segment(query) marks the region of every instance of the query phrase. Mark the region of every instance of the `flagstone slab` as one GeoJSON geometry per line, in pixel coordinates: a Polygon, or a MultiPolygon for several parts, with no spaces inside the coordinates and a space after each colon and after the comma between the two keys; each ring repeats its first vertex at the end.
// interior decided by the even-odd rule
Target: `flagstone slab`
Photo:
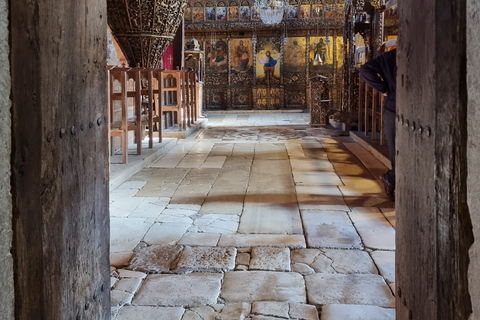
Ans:
{"type": "Polygon", "coordinates": [[[240,302],[275,301],[283,301],[305,303],[306,299],[305,285],[302,275],[291,272],[252,271],[233,271],[225,273],[221,296],[227,303],[240,302]]]}
{"type": "Polygon", "coordinates": [[[381,274],[386,280],[389,283],[395,282],[395,251],[374,251],[370,253],[370,254],[378,268],[381,274]]]}
{"type": "Polygon", "coordinates": [[[302,225],[297,203],[293,192],[284,192],[280,193],[273,193],[268,195],[254,194],[246,194],[244,209],[240,221],[238,232],[246,234],[302,234],[302,225]]]}
{"type": "Polygon", "coordinates": [[[144,200],[133,210],[131,212],[128,216],[130,218],[152,218],[154,219],[159,216],[169,203],[170,199],[163,197],[162,198],[156,197],[147,197],[143,198],[139,197],[136,197],[144,200]]]}
{"type": "Polygon", "coordinates": [[[375,306],[361,305],[332,304],[331,304],[329,304],[322,307],[321,319],[324,320],[395,320],[395,309],[389,308],[383,308],[375,306]]]}
{"type": "Polygon", "coordinates": [[[337,186],[309,185],[295,185],[299,209],[302,210],[320,210],[350,211],[350,209],[347,205],[342,194],[337,186]]]}
{"type": "Polygon", "coordinates": [[[304,263],[310,267],[318,273],[330,273],[353,274],[363,273],[366,274],[377,274],[377,269],[371,257],[367,252],[359,250],[324,249],[298,249],[296,250],[292,250],[291,257],[293,263],[304,263]]]}
{"type": "Polygon", "coordinates": [[[258,315],[276,317],[285,319],[289,319],[289,314],[290,304],[287,302],[265,301],[260,301],[252,303],[252,313],[258,315]]]}
{"type": "Polygon", "coordinates": [[[229,234],[225,235],[222,235],[218,244],[220,246],[246,247],[263,246],[284,247],[297,248],[305,248],[306,246],[305,239],[303,235],[281,235],[259,234],[229,234]]]}
{"type": "Polygon", "coordinates": [[[205,160],[205,161],[206,162],[202,163],[201,168],[222,168],[224,163],[226,159],[226,156],[215,156],[209,155],[205,160]]]}
{"type": "Polygon", "coordinates": [[[115,320],[131,320],[135,319],[148,320],[181,320],[184,313],[185,309],[181,307],[162,307],[140,306],[125,306],[119,310],[118,314],[115,320]]]}
{"type": "Polygon", "coordinates": [[[152,226],[152,223],[145,223],[145,218],[110,218],[110,252],[114,253],[117,252],[130,252],[134,250],[134,249],[142,239],[147,232],[152,226]]]}
{"type": "Polygon", "coordinates": [[[115,200],[110,203],[110,216],[113,217],[123,218],[128,216],[133,211],[143,202],[145,198],[141,197],[123,197],[115,200]]]}
{"type": "Polygon", "coordinates": [[[215,318],[215,320],[223,320],[240,319],[238,320],[246,319],[247,316],[249,316],[251,309],[251,305],[248,303],[227,303],[222,310],[215,318]]]}
{"type": "Polygon", "coordinates": [[[153,163],[149,165],[149,167],[154,168],[176,168],[178,164],[183,160],[184,154],[180,153],[173,153],[169,152],[160,158],[160,159],[153,163]]]}
{"type": "Polygon", "coordinates": [[[395,307],[395,300],[388,286],[380,275],[358,274],[347,274],[327,274],[317,273],[305,276],[308,303],[317,305],[334,304],[347,304],[370,305],[389,308],[395,307]]]}
{"type": "Polygon", "coordinates": [[[357,207],[383,207],[387,208],[389,207],[394,208],[395,204],[387,198],[385,192],[377,194],[372,194],[365,196],[344,196],[345,201],[350,208],[357,207]]]}
{"type": "Polygon", "coordinates": [[[183,180],[190,170],[191,169],[179,168],[147,168],[133,176],[130,180],[137,180],[148,181],[145,186],[135,195],[139,197],[172,197],[179,185],[179,182],[183,180]]]}
{"type": "Polygon", "coordinates": [[[134,294],[133,293],[120,290],[116,290],[114,289],[110,291],[111,301],[111,306],[114,307],[119,307],[130,304],[134,296],[134,294]]]}
{"type": "Polygon", "coordinates": [[[144,240],[148,245],[165,244],[176,244],[182,237],[191,225],[189,224],[180,224],[158,223],[154,223],[150,229],[145,235],[144,240]]]}
{"type": "Polygon", "coordinates": [[[221,234],[217,233],[202,233],[190,232],[186,232],[178,242],[178,244],[184,245],[195,246],[215,246],[218,244],[221,234]]]}
{"type": "Polygon", "coordinates": [[[214,308],[215,307],[210,306],[206,306],[204,307],[200,307],[190,308],[186,310],[182,318],[182,320],[216,320],[216,316],[218,315],[219,311],[214,308]]]}
{"type": "Polygon", "coordinates": [[[192,154],[188,153],[190,154],[185,155],[181,161],[177,164],[177,168],[200,168],[201,166],[205,161],[208,156],[208,153],[198,153],[192,154]]]}
{"type": "Polygon", "coordinates": [[[245,143],[235,143],[232,154],[235,158],[242,159],[240,158],[250,157],[253,159],[254,152],[256,143],[247,142],[245,143]]]}
{"type": "Polygon", "coordinates": [[[290,303],[290,310],[289,314],[291,319],[296,319],[315,320],[319,320],[319,318],[318,311],[316,307],[312,305],[296,303],[290,303]]]}
{"type": "Polygon", "coordinates": [[[117,290],[126,292],[134,294],[138,291],[142,283],[143,279],[141,278],[126,278],[124,279],[120,279],[115,285],[114,289],[117,290]]]}
{"type": "Polygon", "coordinates": [[[249,270],[256,270],[279,271],[291,271],[290,260],[290,250],[286,248],[256,247],[252,249],[251,258],[249,266],[249,270]]]}
{"type": "Polygon", "coordinates": [[[135,271],[140,271],[148,273],[157,273],[168,272],[176,267],[175,262],[183,251],[183,247],[179,245],[152,245],[138,250],[133,256],[128,268],[135,271]]]}
{"type": "Polygon", "coordinates": [[[363,249],[361,240],[358,234],[346,213],[338,211],[326,211],[318,212],[302,211],[303,223],[307,241],[309,247],[314,248],[332,248],[355,249],[363,249]]]}
{"type": "Polygon", "coordinates": [[[117,272],[119,277],[122,278],[130,278],[141,279],[145,279],[147,275],[145,273],[141,272],[134,271],[126,269],[117,269],[116,272],[117,272]]]}
{"type": "Polygon", "coordinates": [[[315,306],[306,304],[298,303],[279,302],[267,301],[260,301],[252,304],[252,314],[256,315],[251,319],[291,319],[314,320],[319,320],[318,312],[315,306]]]}
{"type": "Polygon", "coordinates": [[[363,197],[370,196],[379,196],[384,195],[384,189],[383,185],[380,181],[373,178],[371,179],[367,179],[363,177],[355,176],[350,176],[346,177],[341,177],[344,184],[339,186],[340,189],[345,196],[350,196],[354,197],[363,196],[363,197]]]}
{"type": "Polygon", "coordinates": [[[395,229],[396,227],[395,207],[384,208],[380,207],[380,210],[390,223],[395,229]]]}
{"type": "Polygon", "coordinates": [[[288,155],[284,143],[260,143],[255,146],[255,156],[254,154],[255,159],[270,160],[284,160],[288,159],[288,155]]]}
{"type": "Polygon", "coordinates": [[[315,273],[315,270],[308,265],[303,263],[294,262],[293,264],[292,262],[291,270],[294,272],[304,275],[306,275],[315,273]]]}
{"type": "Polygon", "coordinates": [[[133,254],[132,250],[124,252],[110,252],[110,265],[117,268],[121,268],[127,266],[133,254]]]}
{"type": "Polygon", "coordinates": [[[350,214],[350,216],[365,246],[372,249],[395,250],[395,230],[378,208],[370,207],[355,207],[350,214]]]}
{"type": "Polygon", "coordinates": [[[232,233],[236,233],[238,229],[239,225],[239,221],[240,217],[236,215],[210,214],[205,214],[197,216],[192,225],[188,230],[190,232],[194,232],[219,233],[223,234],[232,233]]]}
{"type": "Polygon", "coordinates": [[[209,151],[209,156],[222,156],[227,157],[232,155],[233,149],[235,144],[233,143],[218,143],[218,142],[214,144],[210,152],[209,151]]]}
{"type": "Polygon", "coordinates": [[[146,280],[131,304],[137,306],[143,305],[148,306],[172,306],[195,307],[203,306],[212,304],[216,304],[220,291],[223,275],[214,273],[190,273],[192,274],[178,275],[165,274],[151,275],[147,276],[146,280]]]}
{"type": "Polygon", "coordinates": [[[288,160],[254,160],[250,182],[245,199],[245,203],[243,213],[240,222],[239,233],[254,234],[301,234],[302,230],[301,221],[295,194],[295,190],[291,174],[290,164],[288,160]]]}
{"type": "Polygon", "coordinates": [[[177,263],[177,271],[210,272],[223,272],[235,269],[236,248],[228,247],[185,247],[177,263]]]}

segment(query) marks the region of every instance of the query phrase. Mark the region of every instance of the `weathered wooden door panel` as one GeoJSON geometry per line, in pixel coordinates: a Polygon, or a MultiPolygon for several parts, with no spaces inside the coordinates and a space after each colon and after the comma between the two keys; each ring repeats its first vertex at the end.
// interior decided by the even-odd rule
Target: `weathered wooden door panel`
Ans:
{"type": "Polygon", "coordinates": [[[94,0],[70,1],[55,0],[37,1],[18,0],[10,2],[11,33],[13,157],[13,178],[12,191],[14,199],[14,242],[16,319],[110,319],[108,179],[108,141],[106,121],[107,110],[106,87],[106,2],[94,0]]]}
{"type": "Polygon", "coordinates": [[[468,249],[473,240],[468,210],[465,204],[466,162],[466,103],[465,70],[461,63],[465,58],[465,1],[440,0],[423,2],[407,0],[399,2],[399,10],[402,21],[399,33],[397,88],[397,171],[396,209],[397,221],[396,276],[397,319],[467,319],[471,309],[467,288],[468,249]]]}

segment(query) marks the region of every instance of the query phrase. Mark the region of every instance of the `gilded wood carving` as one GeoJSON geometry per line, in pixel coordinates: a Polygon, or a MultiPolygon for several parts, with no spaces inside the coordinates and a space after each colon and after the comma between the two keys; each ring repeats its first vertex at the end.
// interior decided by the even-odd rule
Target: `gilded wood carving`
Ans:
{"type": "Polygon", "coordinates": [[[108,23],[112,31],[113,35],[122,49],[130,66],[150,67],[154,68],[158,67],[163,54],[167,46],[173,39],[177,29],[182,19],[186,5],[186,0],[107,0],[108,23]]]}

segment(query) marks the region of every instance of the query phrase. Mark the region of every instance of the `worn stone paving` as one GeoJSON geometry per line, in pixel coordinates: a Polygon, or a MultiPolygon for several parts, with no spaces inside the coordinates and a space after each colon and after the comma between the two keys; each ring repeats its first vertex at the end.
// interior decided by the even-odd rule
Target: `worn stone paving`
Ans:
{"type": "Polygon", "coordinates": [[[386,169],[378,160],[350,138],[335,130],[309,127],[307,113],[230,114],[208,115],[208,126],[195,135],[181,141],[168,153],[111,192],[111,276],[112,320],[266,320],[281,319],[304,320],[395,320],[394,300],[395,275],[395,206],[386,198],[381,181],[376,178],[386,169]]]}

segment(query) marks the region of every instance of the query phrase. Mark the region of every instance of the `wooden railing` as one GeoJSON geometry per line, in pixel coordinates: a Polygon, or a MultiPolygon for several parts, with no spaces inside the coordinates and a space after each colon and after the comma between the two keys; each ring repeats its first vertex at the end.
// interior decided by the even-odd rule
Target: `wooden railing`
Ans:
{"type": "Polygon", "coordinates": [[[379,140],[380,144],[384,145],[384,125],[383,121],[384,101],[384,97],[382,93],[375,90],[365,83],[365,82],[361,76],[359,76],[359,88],[358,111],[358,131],[363,131],[366,136],[370,136],[372,140],[379,140]]]}
{"type": "MultiPolygon", "coordinates": [[[[181,70],[167,70],[143,68],[132,68],[118,67],[108,70],[108,87],[109,109],[110,137],[121,137],[122,162],[127,164],[128,152],[128,131],[134,131],[137,154],[141,155],[142,141],[146,134],[149,139],[149,148],[153,148],[153,131],[158,132],[159,142],[162,141],[163,130],[166,126],[164,112],[176,113],[176,117],[171,116],[172,121],[170,125],[178,125],[179,130],[186,130],[195,123],[200,113],[197,95],[197,82],[196,72],[181,70]]],[[[114,153],[113,142],[111,140],[111,152],[114,153]]]]}

